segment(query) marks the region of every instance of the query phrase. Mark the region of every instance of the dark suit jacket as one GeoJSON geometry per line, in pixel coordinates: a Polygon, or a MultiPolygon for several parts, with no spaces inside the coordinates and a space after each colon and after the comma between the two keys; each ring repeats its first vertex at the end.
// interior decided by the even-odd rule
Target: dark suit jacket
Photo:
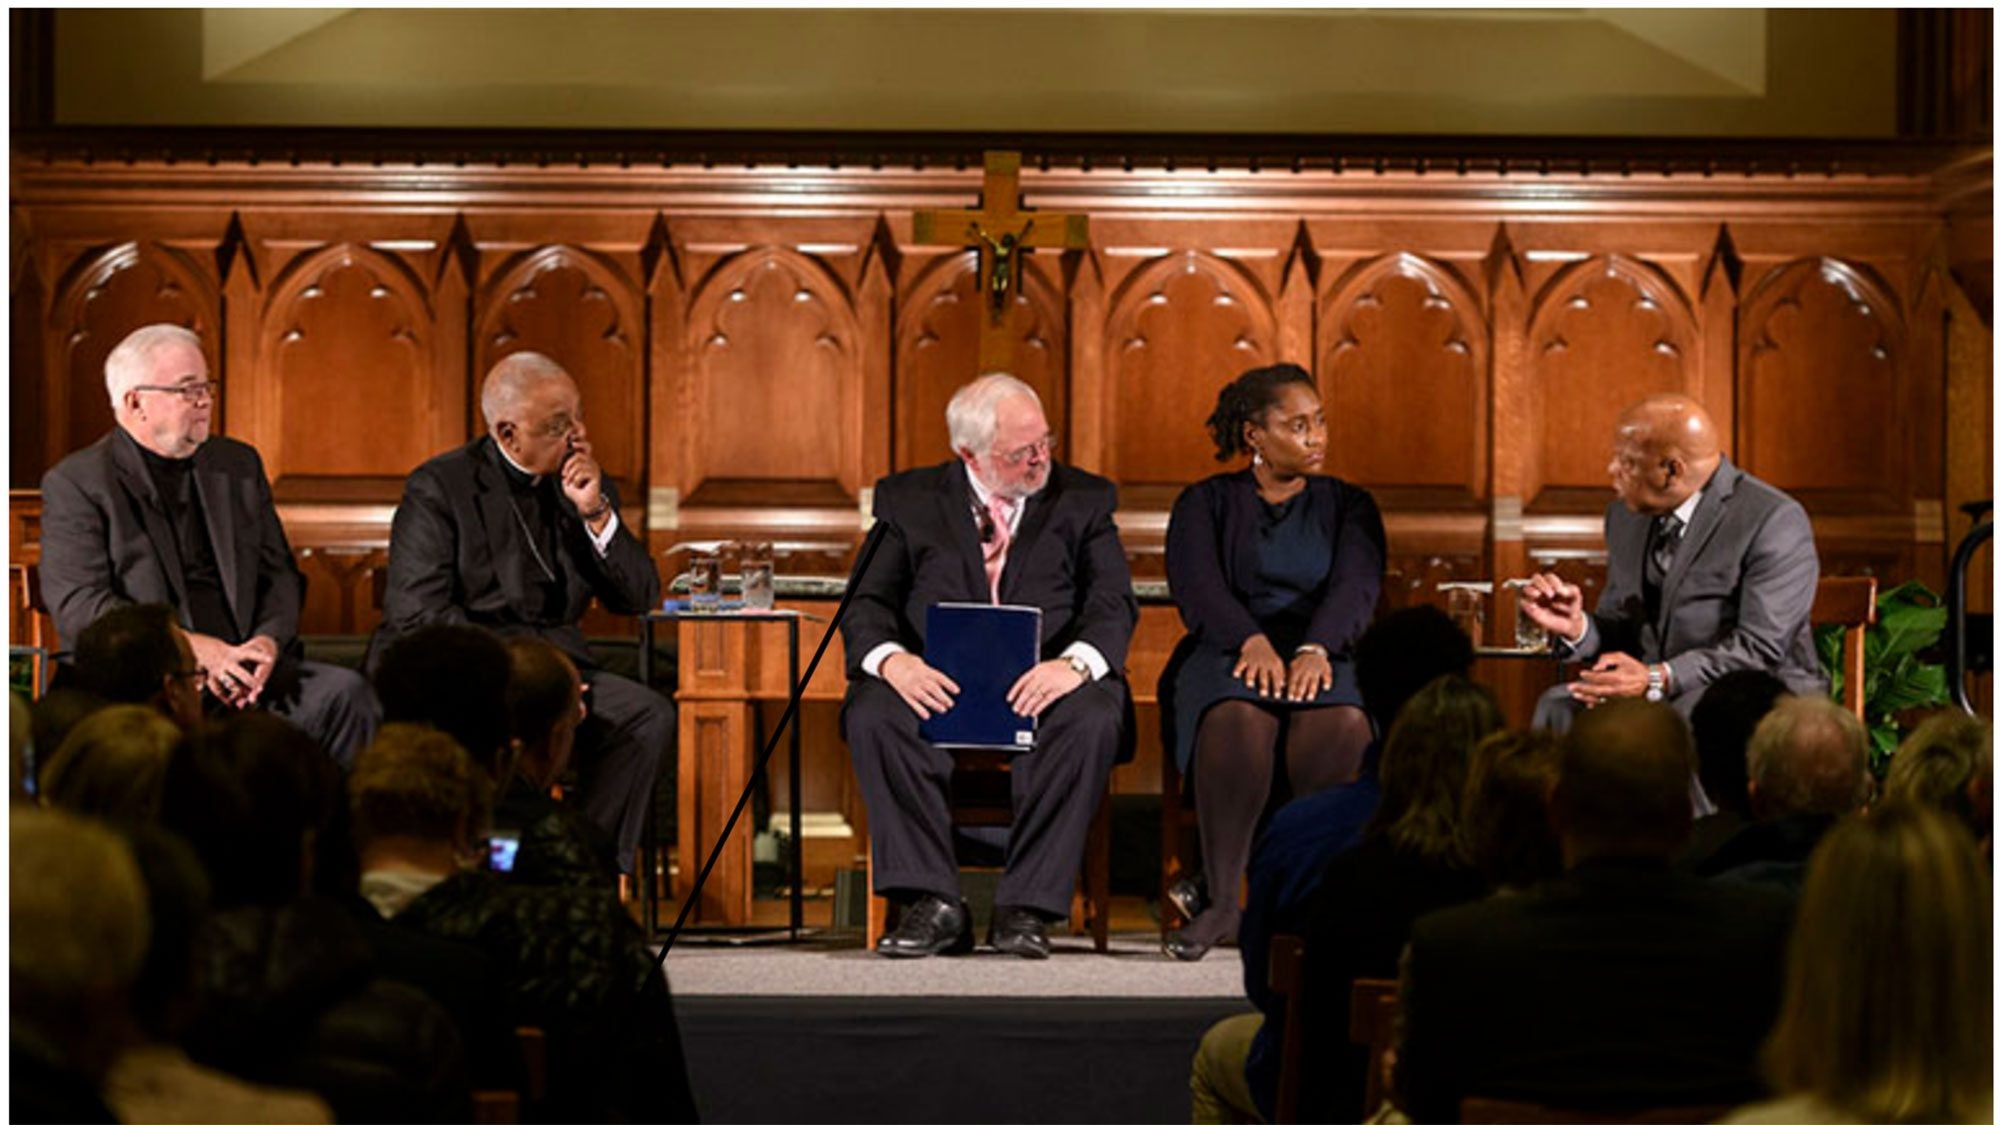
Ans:
{"type": "MultiPolygon", "coordinates": [[[[127,604],[162,603],[178,607],[182,625],[189,628],[183,570],[176,538],[136,443],[123,429],[115,429],[99,441],[68,456],[43,476],[42,592],[63,642],[70,644],[105,611],[127,604]]],[[[295,645],[305,581],[293,558],[257,451],[244,443],[220,436],[210,438],[194,453],[193,483],[198,491],[228,608],[242,639],[267,635],[285,652],[295,645]]]]}
{"type": "MultiPolygon", "coordinates": [[[[1196,641],[1232,652],[1263,629],[1243,605],[1258,568],[1256,530],[1261,517],[1255,479],[1248,469],[1207,478],[1185,489],[1174,504],[1166,538],[1166,572],[1184,624],[1196,641]]],[[[1307,480],[1334,554],[1305,637],[1337,657],[1354,642],[1372,619],[1381,587],[1386,552],[1385,535],[1377,506],[1368,491],[1333,477],[1315,476],[1307,480]]]]}
{"type": "Polygon", "coordinates": [[[1760,668],[1780,677],[1796,693],[1823,693],[1828,685],[1818,662],[1808,620],[1820,573],[1810,521],[1802,506],[1785,494],[1740,470],[1725,458],[1712,478],[1683,535],[1662,587],[1657,621],[1646,618],[1643,577],[1651,520],[1615,501],[1606,512],[1605,535],[1609,558],[1606,588],[1593,618],[1593,633],[1577,656],[1586,660],[1605,650],[1623,651],[1649,663],[1664,661],[1670,666],[1675,696],[1702,689],[1727,671],[1760,668]]]}
{"type": "MultiPolygon", "coordinates": [[[[1025,504],[1000,580],[1002,602],[1041,608],[1044,658],[1053,658],[1075,641],[1088,643],[1104,657],[1114,676],[1121,676],[1137,613],[1129,570],[1112,516],[1117,489],[1106,479],[1056,463],[1046,486],[1025,504]]],[[[857,576],[853,599],[842,625],[850,679],[863,679],[862,661],[879,644],[894,641],[920,656],[923,651],[926,609],[934,603],[960,601],[992,601],[972,510],[972,490],[963,465],[956,461],[886,477],[874,487],[874,511],[883,540],[867,573],[857,576]]]]}
{"type": "Polygon", "coordinates": [[[1480,1095],[1587,1109],[1741,1103],[1762,1096],[1755,1055],[1779,1008],[1791,907],[1783,896],[1758,888],[1714,884],[1657,864],[1595,860],[1537,888],[1435,913],[1418,920],[1412,932],[1403,1003],[1406,1037],[1399,1056],[1398,1082],[1416,1121],[1455,1120],[1461,1098],[1480,1095]]]}
{"type": "MultiPolygon", "coordinates": [[[[493,461],[490,436],[432,459],[412,472],[393,520],[383,619],[369,645],[369,668],[398,636],[429,624],[474,624],[505,634],[536,633],[564,649],[582,667],[594,666],[577,623],[594,595],[615,613],[638,614],[653,609],[660,596],[660,577],[646,549],[622,522],[601,559],[591,544],[586,525],[568,501],[558,503],[558,537],[567,583],[562,622],[550,626],[535,623],[541,602],[532,576],[538,567],[527,547],[503,470],[493,461]]],[[[616,506],[617,497],[607,478],[604,495],[616,506]]]]}

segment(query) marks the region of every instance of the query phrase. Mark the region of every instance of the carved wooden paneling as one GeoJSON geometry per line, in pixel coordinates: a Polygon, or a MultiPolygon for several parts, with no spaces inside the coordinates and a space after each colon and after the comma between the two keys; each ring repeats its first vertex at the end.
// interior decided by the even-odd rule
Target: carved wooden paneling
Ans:
{"type": "Polygon", "coordinates": [[[709,482],[735,485],[754,483],[820,486],[814,496],[828,501],[857,496],[861,486],[860,446],[863,352],[854,309],[841,282],[812,258],[784,248],[762,247],[728,258],[703,282],[691,300],[687,335],[693,399],[687,405],[693,421],[685,437],[687,465],[684,482],[691,499],[709,482]]]}
{"type": "MultiPolygon", "coordinates": [[[[945,423],[945,408],[953,391],[977,374],[978,339],[985,307],[978,291],[977,256],[970,251],[935,258],[918,271],[899,301],[895,374],[895,469],[935,464],[952,456],[945,423]]],[[[1017,335],[1014,374],[1034,387],[1042,399],[1053,432],[1064,438],[1068,343],[1062,296],[1049,274],[1054,256],[1036,255],[1027,259],[1023,283],[1015,298],[1017,335]]]]}
{"type": "Polygon", "coordinates": [[[1414,490],[1448,502],[1472,506],[1484,495],[1486,474],[1487,332],[1471,289],[1450,269],[1418,255],[1397,253],[1368,262],[1329,288],[1323,302],[1319,379],[1326,408],[1329,446],[1328,470],[1349,479],[1366,481],[1379,493],[1414,490]]]}
{"type": "MultiPolygon", "coordinates": [[[[50,340],[57,345],[46,352],[52,368],[46,387],[47,459],[49,464],[100,437],[111,428],[113,417],[104,381],[104,361],[109,352],[131,331],[151,323],[174,323],[190,328],[202,337],[212,374],[221,373],[216,342],[220,298],[212,275],[199,261],[177,248],[135,240],[73,262],[59,290],[52,311],[50,340]]],[[[223,374],[225,396],[234,388],[227,376],[223,374]]]]}
{"type": "Polygon", "coordinates": [[[1204,425],[1221,387],[1244,370],[1277,361],[1277,325],[1270,297],[1243,268],[1212,254],[1191,250],[1160,258],[1132,274],[1110,302],[1104,357],[1110,389],[1106,423],[1111,435],[1103,469],[1140,498],[1162,506],[1180,486],[1216,470],[1212,444],[1204,425]]]}
{"type": "Polygon", "coordinates": [[[1605,486],[1611,439],[1618,415],[1631,403],[1649,394],[1691,391],[1698,335],[1690,305],[1678,287],[1658,269],[1619,254],[1579,261],[1554,276],[1534,303],[1528,336],[1529,385],[1537,400],[1540,440],[1532,452],[1539,459],[1539,487],[1528,496],[1529,506],[1545,490],[1575,489],[1601,496],[1605,486]]]}
{"type": "Polygon", "coordinates": [[[473,375],[475,408],[478,384],[498,360],[517,351],[540,351],[562,364],[580,386],[589,436],[599,463],[630,492],[644,480],[645,381],[643,377],[644,301],[638,281],[614,264],[579,248],[557,245],[525,253],[507,264],[481,292],[477,309],[473,375]]]}
{"type": "Polygon", "coordinates": [[[441,449],[435,431],[453,421],[434,416],[432,357],[433,319],[421,279],[395,259],[360,245],[340,244],[297,258],[274,285],[256,341],[258,416],[263,421],[260,445],[273,480],[282,492],[287,484],[322,479],[399,478],[441,449]]]}
{"type": "Polygon", "coordinates": [[[1745,301],[1739,340],[1738,451],[1743,467],[1801,496],[1822,511],[1908,511],[1909,428],[1896,424],[1906,402],[1903,323],[1895,298],[1883,282],[1864,266],[1827,257],[1795,261],[1768,274],[1745,301]]]}

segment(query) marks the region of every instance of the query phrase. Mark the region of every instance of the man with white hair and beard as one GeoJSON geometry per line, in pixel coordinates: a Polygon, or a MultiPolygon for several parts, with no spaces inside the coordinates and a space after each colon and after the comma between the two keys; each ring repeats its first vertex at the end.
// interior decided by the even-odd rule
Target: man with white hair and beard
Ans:
{"type": "Polygon", "coordinates": [[[300,659],[297,637],[305,587],[280,522],[260,457],[252,446],[211,433],[217,397],[199,335],[179,325],[155,323],[132,332],[107,355],[104,375],[117,426],[109,435],[59,462],[43,479],[41,586],[61,639],[75,646],[86,629],[112,609],[148,602],[170,606],[191,647],[204,693],[217,707],[269,709],[309,733],[343,766],[372,737],[380,711],[365,681],[351,670],[300,659]]]}
{"type": "Polygon", "coordinates": [[[883,539],[869,571],[854,577],[853,601],[842,627],[851,681],[842,720],[871,824],[875,888],[901,906],[900,923],[877,944],[877,953],[898,958],[967,952],[973,943],[968,913],[960,897],[949,794],[955,756],[922,740],[919,721],[952,708],[959,687],[923,656],[926,611],[942,602],[986,602],[1039,607],[1043,658],[1013,684],[1007,698],[1016,713],[1038,717],[1035,746],[1011,763],[1012,815],[1004,872],[996,889],[989,942],[999,951],[1036,959],[1048,956],[1047,924],[1065,915],[1088,829],[1124,735],[1130,696],[1120,674],[1137,614],[1128,567],[1113,519],[1117,490],[1108,480],[1052,461],[1056,443],[1034,389],[1012,376],[994,372],[959,389],[947,407],[947,421],[956,460],[884,478],[874,489],[874,513],[883,539]]]}

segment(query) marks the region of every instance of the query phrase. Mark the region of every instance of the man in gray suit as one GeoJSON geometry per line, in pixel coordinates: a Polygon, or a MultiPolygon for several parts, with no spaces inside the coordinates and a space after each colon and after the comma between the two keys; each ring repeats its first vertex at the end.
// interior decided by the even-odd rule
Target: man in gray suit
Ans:
{"type": "Polygon", "coordinates": [[[1621,414],[1608,470],[1619,501],[1606,510],[1607,584],[1594,614],[1583,610],[1581,590],[1550,573],[1536,575],[1522,593],[1524,612],[1548,631],[1568,660],[1588,663],[1575,681],[1552,688],[1537,705],[1536,726],[1564,730],[1579,709],[1624,696],[1669,701],[1685,718],[1710,682],[1732,669],[1761,668],[1781,678],[1796,694],[1826,691],[1808,623],[1819,570],[1809,517],[1794,499],[1737,468],[1721,454],[1714,422],[1696,401],[1677,394],[1646,398],[1621,414]]]}

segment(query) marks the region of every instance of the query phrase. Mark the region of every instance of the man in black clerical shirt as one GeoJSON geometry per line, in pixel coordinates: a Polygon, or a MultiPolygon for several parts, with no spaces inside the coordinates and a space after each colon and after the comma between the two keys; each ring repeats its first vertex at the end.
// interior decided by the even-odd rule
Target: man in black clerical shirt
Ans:
{"type": "Polygon", "coordinates": [[[383,619],[370,648],[371,669],[394,640],[427,624],[471,624],[508,636],[540,636],[574,660],[589,688],[589,715],[575,735],[584,815],[616,838],[621,869],[630,872],[654,778],[676,726],[671,703],[650,688],[601,670],[591,656],[578,622],[594,597],[614,613],[637,614],[654,607],[660,595],[660,579],[646,548],[620,521],[616,494],[591,453],[577,385],[555,360],[521,351],[496,362],[482,385],[481,405],[488,435],[426,462],[411,474],[393,523],[383,619]]]}
{"type": "Polygon", "coordinates": [[[297,631],[305,587],[275,509],[260,457],[250,445],[210,435],[216,392],[198,335],[179,326],[159,323],[132,332],[107,356],[104,376],[118,426],[104,438],[64,459],[43,478],[41,584],[60,636],[73,644],[86,628],[111,609],[140,602],[171,605],[193,651],[207,698],[213,707],[264,707],[311,733],[343,766],[372,735],[380,711],[366,682],[353,671],[298,659],[297,631]]]}

